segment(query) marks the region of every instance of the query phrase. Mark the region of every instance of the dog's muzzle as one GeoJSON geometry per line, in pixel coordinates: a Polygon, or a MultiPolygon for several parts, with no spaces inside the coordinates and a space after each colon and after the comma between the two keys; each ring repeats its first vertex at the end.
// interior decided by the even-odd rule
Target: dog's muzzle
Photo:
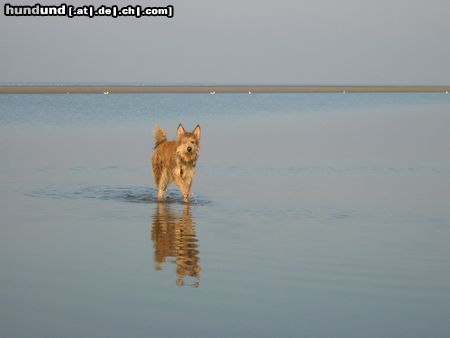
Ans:
{"type": "Polygon", "coordinates": [[[192,151],[192,147],[187,147],[187,151],[190,153],[192,151]]]}

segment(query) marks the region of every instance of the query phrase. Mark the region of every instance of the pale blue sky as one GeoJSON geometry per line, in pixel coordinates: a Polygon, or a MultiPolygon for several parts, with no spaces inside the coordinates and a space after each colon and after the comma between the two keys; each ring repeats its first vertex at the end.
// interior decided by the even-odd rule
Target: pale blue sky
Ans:
{"type": "MultiPolygon", "coordinates": [[[[1,0],[0,45],[1,51],[0,82],[125,82],[159,84],[176,83],[339,84],[450,84],[450,0],[381,0],[375,1],[353,0],[319,0],[311,1],[289,0],[268,1],[264,0],[239,1],[185,0],[155,1],[139,0],[131,2],[120,0],[91,1],[75,0],[60,1],[72,5],[152,5],[173,5],[175,10],[174,18],[67,18],[5,17],[2,12],[5,0],[1,0]]],[[[15,0],[9,2],[15,5],[31,5],[37,1],[15,0]]],[[[42,0],[41,5],[55,5],[59,2],[42,0]]]]}

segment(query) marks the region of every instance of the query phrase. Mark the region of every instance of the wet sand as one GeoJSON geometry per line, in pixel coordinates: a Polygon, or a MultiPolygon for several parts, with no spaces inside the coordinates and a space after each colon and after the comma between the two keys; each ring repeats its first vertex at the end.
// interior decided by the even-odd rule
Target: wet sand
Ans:
{"type": "Polygon", "coordinates": [[[22,93],[26,94],[35,93],[41,94],[64,93],[250,93],[337,93],[341,92],[352,93],[396,93],[409,92],[413,93],[424,92],[446,92],[450,91],[450,85],[446,86],[348,86],[342,85],[338,86],[316,85],[0,85],[0,93],[8,94],[18,94],[22,93]]]}

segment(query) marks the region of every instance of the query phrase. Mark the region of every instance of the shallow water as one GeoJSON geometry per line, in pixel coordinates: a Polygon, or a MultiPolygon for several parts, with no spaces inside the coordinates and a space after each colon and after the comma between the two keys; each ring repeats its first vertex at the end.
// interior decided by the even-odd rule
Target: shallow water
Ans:
{"type": "Polygon", "coordinates": [[[0,334],[6,337],[212,337],[450,337],[450,157],[450,96],[443,94],[398,94],[154,95],[91,95],[0,95],[0,210],[1,216],[0,239],[0,334]],[[169,189],[169,203],[156,203],[149,164],[152,149],[151,130],[157,122],[173,136],[179,121],[189,128],[202,124],[202,148],[190,205],[184,204],[176,187],[169,189]]]}

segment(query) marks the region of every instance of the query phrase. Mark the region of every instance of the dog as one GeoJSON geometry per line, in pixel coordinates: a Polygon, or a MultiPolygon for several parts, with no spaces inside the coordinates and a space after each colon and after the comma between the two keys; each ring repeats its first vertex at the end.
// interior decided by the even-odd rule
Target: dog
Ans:
{"type": "Polygon", "coordinates": [[[155,143],[154,150],[151,160],[153,175],[157,190],[157,197],[159,201],[165,200],[165,193],[168,185],[173,182],[179,187],[185,203],[189,203],[189,196],[193,178],[195,174],[196,163],[199,156],[201,130],[198,124],[192,132],[187,132],[180,122],[177,131],[177,140],[167,141],[166,132],[157,125],[153,133],[155,143]]]}

